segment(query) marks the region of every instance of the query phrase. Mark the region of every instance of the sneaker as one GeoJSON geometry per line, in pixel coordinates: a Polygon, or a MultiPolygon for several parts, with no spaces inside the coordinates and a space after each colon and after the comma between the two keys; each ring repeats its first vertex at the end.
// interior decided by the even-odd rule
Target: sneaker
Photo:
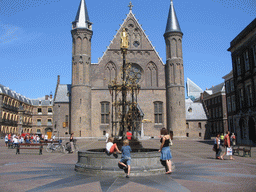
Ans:
{"type": "Polygon", "coordinates": [[[118,158],[118,155],[117,154],[113,154],[114,157],[117,158],[118,158]]]}

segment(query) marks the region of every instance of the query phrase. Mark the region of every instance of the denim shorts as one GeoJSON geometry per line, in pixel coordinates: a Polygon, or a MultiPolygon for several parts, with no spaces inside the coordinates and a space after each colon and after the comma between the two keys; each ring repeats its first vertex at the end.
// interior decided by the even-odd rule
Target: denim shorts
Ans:
{"type": "Polygon", "coordinates": [[[120,161],[121,162],[127,165],[130,165],[131,163],[131,157],[124,156],[126,157],[122,157],[120,161]]]}

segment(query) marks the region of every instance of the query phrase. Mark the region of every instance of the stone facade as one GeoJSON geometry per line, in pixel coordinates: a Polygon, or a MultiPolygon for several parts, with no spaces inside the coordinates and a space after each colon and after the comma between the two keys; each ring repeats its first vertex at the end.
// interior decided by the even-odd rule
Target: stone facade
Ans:
{"type": "MultiPolygon", "coordinates": [[[[131,10],[101,58],[98,63],[91,64],[91,45],[92,29],[87,10],[84,0],[81,0],[80,6],[72,29],[73,46],[72,69],[72,82],[70,90],[62,87],[71,85],[61,85],[58,79],[54,102],[54,126],[61,136],[68,130],[60,128],[64,121],[64,116],[69,115],[71,124],[68,124],[69,133],[73,132],[75,137],[100,137],[106,133],[118,132],[118,130],[114,130],[111,122],[112,108],[112,98],[108,86],[114,79],[121,83],[122,67],[123,60],[120,48],[120,33],[124,28],[128,34],[129,46],[126,57],[126,63],[130,65],[129,75],[139,74],[138,81],[141,88],[138,96],[137,107],[141,117],[141,121],[137,128],[140,134],[142,120],[146,118],[147,122],[143,126],[145,136],[158,136],[161,128],[165,127],[174,132],[174,137],[185,137],[186,122],[185,111],[185,101],[184,78],[182,52],[182,31],[167,31],[165,34],[167,50],[167,65],[165,65],[161,59],[140,25],[131,10]],[[57,108],[66,108],[65,112],[62,110],[56,113],[57,108]]],[[[169,14],[167,24],[173,20],[177,20],[176,15],[174,19],[171,14],[169,14]]],[[[173,10],[172,2],[169,10],[173,10]]]]}
{"type": "Polygon", "coordinates": [[[209,118],[208,118],[210,129],[210,133],[211,137],[215,137],[217,133],[224,133],[228,130],[227,113],[226,98],[225,87],[224,83],[221,83],[221,84],[214,86],[211,88],[204,91],[202,95],[202,101],[204,102],[207,112],[208,110],[209,118]]]}
{"type": "Polygon", "coordinates": [[[235,86],[236,109],[234,113],[233,120],[234,131],[237,135],[237,142],[245,144],[252,144],[256,142],[256,19],[255,19],[232,41],[231,41],[229,50],[231,53],[233,70],[234,88],[235,86]]]}

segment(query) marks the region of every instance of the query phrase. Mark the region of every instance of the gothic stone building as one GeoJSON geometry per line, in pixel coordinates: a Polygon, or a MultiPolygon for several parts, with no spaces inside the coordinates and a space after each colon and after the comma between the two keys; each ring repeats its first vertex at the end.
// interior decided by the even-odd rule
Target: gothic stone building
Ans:
{"type": "Polygon", "coordinates": [[[72,55],[72,84],[68,85],[60,84],[59,77],[56,89],[54,101],[54,126],[59,132],[60,136],[65,136],[65,134],[73,132],[75,137],[98,137],[103,136],[106,132],[111,134],[112,123],[111,118],[112,113],[111,108],[112,102],[112,98],[108,89],[108,85],[116,78],[120,83],[121,79],[122,61],[123,60],[120,48],[120,33],[124,28],[128,34],[129,46],[126,58],[127,62],[131,63],[130,74],[137,72],[138,82],[141,88],[138,96],[137,105],[141,121],[146,122],[143,126],[145,136],[157,136],[162,127],[166,127],[173,132],[174,137],[186,137],[185,95],[184,84],[184,74],[182,52],[182,34],[174,9],[173,2],[171,1],[170,9],[166,29],[164,36],[166,43],[166,53],[167,59],[166,64],[164,64],[133,13],[131,2],[129,13],[115,36],[101,58],[98,63],[91,63],[91,43],[93,32],[86,5],[84,0],[81,1],[71,32],[73,44],[72,55]]]}

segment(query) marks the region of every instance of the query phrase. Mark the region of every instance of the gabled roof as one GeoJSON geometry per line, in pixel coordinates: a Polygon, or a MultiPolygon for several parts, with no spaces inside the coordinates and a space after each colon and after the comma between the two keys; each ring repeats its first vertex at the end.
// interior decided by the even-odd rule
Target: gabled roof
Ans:
{"type": "Polygon", "coordinates": [[[104,53],[102,57],[99,59],[98,63],[100,63],[103,59],[109,49],[114,49],[116,48],[112,45],[115,44],[112,42],[116,41],[120,41],[121,40],[117,39],[122,30],[125,26],[125,25],[128,21],[130,19],[134,20],[136,25],[142,33],[142,36],[144,36],[150,45],[152,49],[157,55],[161,63],[164,65],[164,64],[161,57],[160,57],[158,52],[157,52],[155,48],[152,44],[148,37],[136,18],[131,9],[130,9],[129,13],[124,21],[117,32],[110,44],[107,48],[107,49],[104,53]]]}
{"type": "Polygon", "coordinates": [[[70,102],[71,89],[71,85],[69,84],[59,84],[58,89],[57,89],[55,94],[55,98],[54,102],[56,103],[57,102],[65,103],[66,102],[70,102]]]}

